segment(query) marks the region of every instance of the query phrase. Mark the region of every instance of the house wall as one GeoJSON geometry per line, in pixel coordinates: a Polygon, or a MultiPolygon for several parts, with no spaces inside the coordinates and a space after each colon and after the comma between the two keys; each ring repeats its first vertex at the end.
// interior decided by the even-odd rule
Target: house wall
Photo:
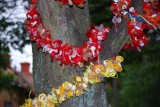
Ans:
{"type": "Polygon", "coordinates": [[[12,107],[19,107],[19,106],[16,101],[17,99],[16,94],[14,92],[10,92],[6,90],[2,89],[1,91],[0,89],[0,107],[4,107],[4,104],[7,100],[7,102],[11,102],[12,103],[12,107]]]}
{"type": "MultiPolygon", "coordinates": [[[[9,67],[8,66],[6,70],[1,70],[6,72],[3,73],[10,74],[11,74],[15,77],[14,78],[13,82],[14,84],[16,86],[11,88],[7,89],[3,88],[0,89],[0,107],[4,107],[4,103],[7,102],[12,103],[12,106],[10,107],[18,107],[24,103],[25,99],[29,97],[29,91],[32,91],[32,93],[34,92],[33,79],[32,75],[29,71],[29,68],[30,64],[26,62],[22,62],[24,63],[21,63],[21,72],[17,72],[11,68],[9,67]],[[15,87],[18,88],[18,89],[22,91],[20,92],[19,93],[17,89],[15,92],[15,87]],[[27,89],[30,88],[30,90],[27,89]]],[[[33,95],[34,97],[34,94],[33,95]]]]}

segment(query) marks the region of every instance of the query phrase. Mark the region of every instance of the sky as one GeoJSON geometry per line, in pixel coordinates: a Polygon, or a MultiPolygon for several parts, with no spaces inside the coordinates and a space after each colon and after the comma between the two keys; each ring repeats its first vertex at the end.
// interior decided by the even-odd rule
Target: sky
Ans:
{"type": "Polygon", "coordinates": [[[22,54],[20,51],[16,50],[11,47],[10,46],[10,50],[11,60],[10,58],[11,62],[11,67],[15,69],[16,69],[16,71],[20,72],[21,70],[20,62],[21,63],[22,62],[26,62],[30,63],[30,72],[32,72],[32,61],[33,63],[32,56],[32,50],[31,45],[26,45],[23,49],[24,52],[22,54]]]}
{"type": "MultiPolygon", "coordinates": [[[[24,53],[22,53],[19,51],[14,49],[10,46],[11,63],[11,67],[15,69],[19,72],[21,71],[21,68],[20,63],[22,62],[26,62],[30,63],[30,72],[32,72],[32,50],[31,45],[26,45],[23,49],[24,53]]],[[[17,0],[16,3],[16,8],[11,9],[7,9],[7,12],[1,14],[0,18],[5,17],[7,17],[9,21],[15,22],[20,21],[24,23],[24,22],[26,18],[26,14],[27,10],[26,12],[25,8],[28,4],[27,1],[25,2],[22,0],[17,0]]],[[[3,35],[2,33],[2,36],[8,36],[5,33],[5,31],[3,35]]],[[[8,28],[8,30],[12,30],[12,28],[8,28]]],[[[7,0],[5,1],[9,1],[11,0],[7,0]]],[[[11,1],[10,3],[12,3],[11,1]]]]}

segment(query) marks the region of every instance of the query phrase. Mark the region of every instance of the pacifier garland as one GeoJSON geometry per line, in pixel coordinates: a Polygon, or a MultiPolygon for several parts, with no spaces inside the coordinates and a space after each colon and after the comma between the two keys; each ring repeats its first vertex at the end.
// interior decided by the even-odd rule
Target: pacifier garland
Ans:
{"type": "MultiPolygon", "coordinates": [[[[28,34],[30,37],[31,41],[35,41],[37,44],[37,49],[38,49],[42,48],[44,53],[49,54],[52,60],[56,60],[60,61],[62,65],[68,65],[72,66],[73,65],[77,66],[82,67],[85,62],[90,61],[97,60],[99,54],[101,50],[102,52],[103,47],[101,43],[101,41],[105,40],[107,37],[110,29],[107,27],[105,27],[102,25],[98,27],[99,26],[91,26],[86,33],[86,35],[89,39],[88,38],[88,42],[84,42],[82,46],[72,46],[71,44],[62,42],[60,39],[54,40],[51,39],[51,34],[49,30],[47,30],[43,23],[40,15],[37,11],[36,8],[37,4],[37,0],[32,0],[30,8],[27,8],[28,12],[26,16],[27,17],[26,26],[26,30],[28,34]]],[[[77,3],[76,0],[73,2],[77,3]]]]}
{"type": "Polygon", "coordinates": [[[115,56],[117,57],[114,57],[109,60],[105,60],[104,59],[103,64],[96,64],[90,63],[90,65],[89,65],[84,73],[83,77],[79,76],[77,76],[73,77],[72,82],[64,82],[58,89],[52,88],[52,90],[49,95],[48,93],[47,95],[43,93],[38,96],[37,98],[31,99],[29,98],[24,105],[20,106],[23,107],[54,107],[59,104],[66,100],[71,98],[72,97],[80,96],[80,95],[84,94],[85,91],[88,91],[92,84],[93,85],[94,85],[104,80],[102,79],[105,77],[110,78],[108,77],[114,78],[118,77],[118,72],[119,74],[122,70],[121,63],[123,61],[123,57],[119,56],[115,56]]]}
{"type": "Polygon", "coordinates": [[[131,37],[129,41],[125,44],[123,48],[126,49],[132,49],[140,51],[142,50],[140,49],[146,45],[148,41],[148,37],[147,36],[144,32],[144,29],[153,29],[157,31],[159,27],[160,30],[160,5],[158,0],[143,0],[143,9],[145,13],[146,14],[140,15],[139,12],[133,7],[131,7],[131,5],[130,0],[114,0],[114,1],[111,6],[111,11],[113,12],[115,16],[113,17],[112,22],[114,23],[115,27],[117,27],[121,21],[121,17],[127,18],[131,18],[130,19],[126,24],[128,27],[128,33],[131,37]]]}
{"type": "Polygon", "coordinates": [[[85,7],[84,6],[84,2],[85,4],[86,0],[56,0],[59,1],[60,4],[65,5],[71,5],[72,6],[74,4],[81,8],[85,7]]]}
{"type": "MultiPolygon", "coordinates": [[[[37,0],[32,0],[31,7],[26,10],[30,11],[27,14],[27,20],[26,24],[27,28],[27,33],[29,34],[31,41],[35,41],[37,44],[37,49],[42,48],[44,53],[50,54],[51,59],[59,60],[62,65],[73,65],[82,67],[82,66],[86,61],[90,61],[97,60],[99,52],[102,50],[101,40],[102,41],[106,39],[109,31],[109,27],[104,27],[101,25],[100,27],[94,26],[90,27],[86,34],[90,41],[84,43],[81,47],[75,46],[74,47],[68,43],[62,43],[62,40],[58,39],[59,40],[51,40],[51,36],[50,31],[46,29],[39,14],[36,9],[37,4],[37,0]]],[[[52,88],[52,91],[47,95],[43,93],[38,96],[38,98],[30,99],[26,100],[25,104],[20,107],[54,107],[72,97],[81,95],[90,88],[90,86],[102,81],[104,77],[108,77],[114,78],[118,77],[118,73],[122,71],[121,62],[123,61],[123,57],[119,56],[115,56],[109,60],[104,60],[102,65],[101,63],[96,64],[90,63],[85,72],[83,77],[79,76],[72,77],[72,82],[65,82],[61,85],[60,85],[58,89],[52,88]]],[[[141,15],[133,8],[135,7],[130,7],[130,0],[114,0],[111,6],[111,10],[115,15],[112,20],[116,28],[121,21],[121,17],[130,18],[130,19],[126,24],[128,27],[128,33],[131,37],[129,41],[124,45],[124,49],[132,49],[140,51],[142,47],[146,45],[148,41],[148,37],[145,35],[143,30],[146,28],[149,29],[153,29],[157,31],[160,26],[160,5],[158,0],[143,0],[143,8],[146,13],[141,15]]],[[[73,5],[74,4],[80,7],[84,7],[85,0],[56,0],[61,4],[73,5]]]]}

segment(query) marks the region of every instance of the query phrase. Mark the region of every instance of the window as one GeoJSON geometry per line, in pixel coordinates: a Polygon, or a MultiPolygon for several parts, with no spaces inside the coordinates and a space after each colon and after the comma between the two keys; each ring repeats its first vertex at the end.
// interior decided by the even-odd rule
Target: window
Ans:
{"type": "Polygon", "coordinates": [[[12,104],[12,102],[10,101],[4,101],[4,107],[13,107],[12,104]]]}

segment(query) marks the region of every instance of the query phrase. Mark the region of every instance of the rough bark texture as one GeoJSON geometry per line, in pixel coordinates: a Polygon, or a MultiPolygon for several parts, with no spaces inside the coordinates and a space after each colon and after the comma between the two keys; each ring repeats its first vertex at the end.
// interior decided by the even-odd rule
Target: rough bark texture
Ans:
{"type": "MultiPolygon", "coordinates": [[[[86,40],[85,33],[88,28],[90,24],[88,7],[86,3],[84,10],[76,7],[76,6],[71,7],[67,6],[60,7],[56,1],[52,0],[39,0],[38,3],[38,10],[42,17],[44,23],[46,27],[50,30],[52,34],[52,38],[57,39],[59,38],[63,40],[63,42],[68,42],[73,44],[74,45],[80,45],[86,40]]],[[[73,67],[65,66],[65,70],[61,70],[64,68],[63,67],[59,65],[57,61],[52,62],[51,64],[49,56],[45,56],[42,51],[37,51],[35,48],[35,43],[33,46],[33,54],[34,52],[33,59],[34,57],[33,64],[33,71],[36,94],[37,95],[40,93],[48,93],[51,91],[52,87],[56,87],[56,88],[64,82],[67,81],[71,81],[71,76],[82,75],[85,68],[73,67]]],[[[95,86],[92,86],[90,91],[79,97],[73,98],[72,98],[58,106],[63,107],[106,107],[107,103],[104,85],[105,84],[101,83],[95,86]]]]}
{"type": "MultiPolygon", "coordinates": [[[[103,44],[105,48],[103,50],[100,55],[100,61],[104,61],[102,60],[110,58],[113,56],[119,55],[118,54],[123,46],[129,38],[130,37],[127,32],[127,28],[126,24],[125,24],[127,20],[125,19],[123,19],[117,30],[117,33],[114,27],[113,26],[109,33],[108,38],[103,44]]],[[[118,79],[114,79],[112,80],[113,86],[113,103],[114,107],[119,107],[119,95],[118,90],[119,92],[118,85],[118,79]]],[[[142,1],[140,0],[135,0],[131,2],[134,4],[136,10],[137,10],[142,13],[142,1]]]]}
{"type": "MultiPolygon", "coordinates": [[[[100,55],[100,60],[103,61],[105,59],[113,57],[111,56],[116,56],[120,51],[123,46],[129,38],[130,37],[127,32],[127,28],[126,23],[127,19],[123,19],[117,30],[117,33],[114,27],[113,26],[109,33],[108,38],[103,44],[104,46],[104,48],[100,55]]],[[[142,10],[142,1],[140,0],[134,0],[134,1],[132,0],[131,3],[133,3],[136,10],[139,10],[139,12],[142,12],[143,8],[142,10]]]]}
{"type": "MultiPolygon", "coordinates": [[[[87,4],[86,4],[84,9],[76,8],[78,7],[74,6],[71,8],[67,6],[60,7],[56,1],[52,0],[38,0],[38,10],[42,17],[44,23],[47,28],[51,31],[53,40],[54,39],[58,39],[59,38],[63,40],[63,42],[68,42],[73,44],[74,45],[81,45],[85,39],[85,33],[87,29],[90,24],[89,15],[87,4]]],[[[82,75],[85,68],[73,67],[65,66],[65,70],[63,70],[63,67],[58,64],[58,61],[55,61],[51,64],[49,56],[45,56],[41,50],[39,51],[36,50],[36,46],[37,45],[33,44],[33,69],[34,83],[36,92],[36,96],[37,95],[41,93],[48,93],[51,91],[52,87],[58,88],[58,86],[62,84],[65,81],[71,81],[71,76],[82,75]]],[[[72,98],[63,103],[58,106],[61,107],[107,107],[107,102],[104,84],[102,83],[92,86],[90,90],[83,95],[79,97],[72,98]]],[[[103,52],[102,52],[100,56],[101,61],[114,55],[117,55],[121,48],[128,38],[126,34],[126,29],[125,25],[123,25],[118,29],[118,33],[117,31],[116,34],[114,29],[111,30],[108,40],[104,43],[105,48],[103,52]]]]}

